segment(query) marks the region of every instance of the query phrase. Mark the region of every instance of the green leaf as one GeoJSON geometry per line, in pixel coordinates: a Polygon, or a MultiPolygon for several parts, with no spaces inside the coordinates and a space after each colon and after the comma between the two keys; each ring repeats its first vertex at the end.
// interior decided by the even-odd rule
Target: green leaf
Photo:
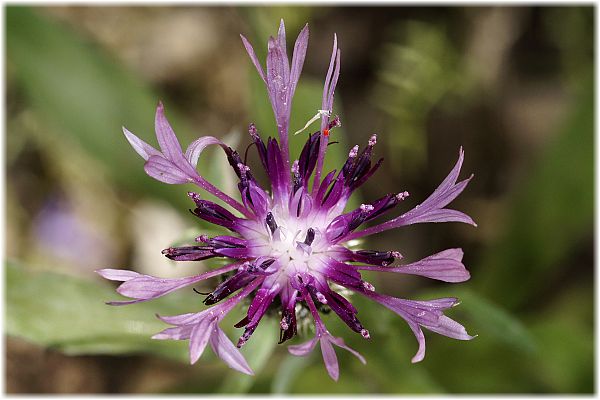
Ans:
{"type": "Polygon", "coordinates": [[[165,328],[165,324],[155,318],[155,314],[171,315],[186,312],[179,305],[181,299],[174,295],[155,300],[151,303],[143,303],[122,307],[107,306],[104,302],[118,297],[111,285],[47,271],[35,271],[14,261],[7,261],[6,266],[6,334],[20,337],[42,346],[51,347],[69,354],[111,354],[148,353],[167,357],[182,361],[188,361],[186,342],[151,340],[151,336],[165,328]]]}

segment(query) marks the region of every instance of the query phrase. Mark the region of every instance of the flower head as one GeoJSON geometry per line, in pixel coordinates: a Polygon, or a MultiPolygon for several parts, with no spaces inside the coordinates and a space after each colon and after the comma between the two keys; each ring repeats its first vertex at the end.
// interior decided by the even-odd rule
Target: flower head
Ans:
{"type": "Polygon", "coordinates": [[[328,374],[337,381],[339,370],[333,345],[349,350],[364,363],[364,358],[329,332],[319,314],[325,308],[332,310],[349,328],[369,340],[370,334],[357,317],[358,311],[348,299],[347,291],[355,292],[381,304],[405,319],[418,340],[419,348],[412,362],[422,361],[425,353],[423,327],[443,335],[462,340],[472,339],[463,326],[443,314],[445,310],[458,304],[454,297],[424,301],[412,301],[379,294],[361,275],[361,270],[418,275],[448,282],[462,282],[470,277],[462,262],[461,249],[449,249],[415,262],[402,265],[394,264],[403,257],[397,250],[351,250],[348,241],[406,225],[431,222],[460,222],[476,225],[470,217],[458,211],[446,208],[464,189],[472,177],[458,181],[464,154],[461,148],[457,163],[446,178],[430,196],[410,211],[362,230],[363,225],[395,211],[398,205],[410,195],[406,192],[392,193],[344,213],[349,197],[376,172],[383,160],[372,161],[377,135],[370,135],[363,147],[353,146],[340,170],[322,175],[323,163],[332,130],[341,125],[339,117],[332,117],[334,94],[340,72],[340,51],[335,37],[318,117],[322,119],[320,129],[310,135],[297,159],[291,162],[288,141],[291,104],[304,62],[308,40],[308,26],[304,27],[295,42],[291,64],[287,55],[284,25],[282,21],[276,38],[269,38],[265,71],[250,44],[243,35],[242,41],[267,90],[275,117],[279,141],[271,136],[265,142],[254,125],[249,125],[249,134],[272,186],[263,188],[237,152],[215,137],[202,137],[192,143],[184,153],[159,103],[156,113],[156,134],[160,148],[160,152],[124,128],[125,136],[138,154],[144,158],[146,174],[160,181],[171,184],[192,183],[223,201],[223,206],[207,200],[197,193],[188,193],[195,206],[192,212],[198,218],[226,228],[231,234],[212,237],[200,235],[192,245],[163,249],[164,256],[177,261],[194,261],[217,257],[231,259],[230,263],[220,268],[189,278],[163,279],[123,270],[99,270],[104,278],[123,282],[116,291],[133,300],[109,303],[119,305],[146,301],[221,274],[224,279],[204,298],[204,304],[211,307],[201,312],[159,318],[172,326],[155,335],[155,339],[189,340],[191,363],[196,362],[207,345],[232,368],[247,374],[253,373],[238,349],[249,340],[267,311],[277,307],[280,315],[280,344],[293,338],[298,330],[298,313],[302,310],[315,321],[315,338],[303,344],[288,347],[291,354],[306,355],[319,341],[328,374]],[[202,151],[210,145],[220,145],[239,180],[240,200],[233,199],[203,178],[195,169],[202,151]],[[249,306],[246,314],[235,326],[244,329],[235,347],[217,324],[243,299],[247,299],[249,306]]]}

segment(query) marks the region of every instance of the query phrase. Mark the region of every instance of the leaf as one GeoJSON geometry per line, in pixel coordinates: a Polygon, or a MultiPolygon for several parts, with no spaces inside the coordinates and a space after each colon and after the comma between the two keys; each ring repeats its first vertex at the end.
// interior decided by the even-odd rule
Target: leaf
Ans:
{"type": "Polygon", "coordinates": [[[180,299],[173,295],[150,302],[122,307],[107,306],[104,302],[118,297],[112,287],[99,281],[93,281],[47,271],[35,271],[14,261],[7,261],[6,266],[6,334],[20,337],[42,346],[51,347],[69,354],[118,354],[145,353],[163,356],[182,361],[188,360],[186,343],[180,342],[151,340],[152,335],[165,328],[165,324],[155,318],[155,313],[169,315],[185,312],[178,305],[180,299]]]}

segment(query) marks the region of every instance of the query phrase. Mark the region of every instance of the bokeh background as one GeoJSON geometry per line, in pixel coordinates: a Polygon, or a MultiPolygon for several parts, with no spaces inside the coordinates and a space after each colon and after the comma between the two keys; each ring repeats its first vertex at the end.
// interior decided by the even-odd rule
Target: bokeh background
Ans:
{"type": "MultiPolygon", "coordinates": [[[[593,111],[594,7],[155,7],[7,7],[6,12],[6,277],[5,281],[6,391],[12,393],[588,393],[594,392],[593,111]],[[121,135],[122,125],[154,144],[153,113],[160,98],[183,144],[210,133],[244,149],[248,142],[246,125],[255,121],[264,135],[273,134],[274,123],[266,93],[243,49],[238,34],[246,34],[263,60],[268,35],[275,34],[280,17],[285,18],[290,42],[305,22],[310,22],[311,36],[304,72],[294,103],[292,131],[300,128],[318,109],[334,31],[339,35],[343,66],[334,109],[344,124],[334,135],[341,143],[330,147],[330,165],[334,167],[354,143],[364,143],[372,132],[380,133],[376,153],[387,160],[355,199],[373,199],[391,191],[410,190],[406,210],[425,198],[452,168],[462,144],[466,152],[463,177],[473,172],[476,177],[453,205],[478,221],[478,228],[456,224],[427,224],[384,233],[364,246],[400,250],[409,262],[449,247],[462,247],[472,280],[454,285],[405,276],[370,276],[379,291],[407,298],[460,297],[463,303],[449,313],[479,337],[467,343],[427,333],[427,357],[417,366],[409,363],[418,346],[408,326],[398,316],[362,298],[352,298],[372,336],[370,343],[349,331],[333,317],[326,317],[332,332],[362,353],[369,363],[364,366],[346,352],[338,352],[342,373],[337,384],[328,378],[318,349],[308,358],[291,357],[277,342],[276,320],[265,321],[243,351],[257,374],[251,378],[232,371],[207,351],[194,367],[187,364],[186,343],[152,341],[149,337],[164,327],[153,315],[181,313],[201,309],[201,299],[190,288],[155,301],[122,308],[108,307],[102,302],[119,298],[112,285],[94,275],[95,268],[125,267],[156,276],[183,276],[210,268],[208,263],[172,263],[159,250],[211,230],[189,214],[188,187],[164,185],[144,175],[141,161],[121,135]]],[[[208,152],[200,166],[204,175],[235,192],[223,155],[208,152]]],[[[297,153],[302,134],[291,143],[297,153]]],[[[240,330],[227,330],[234,339],[240,330]]]]}

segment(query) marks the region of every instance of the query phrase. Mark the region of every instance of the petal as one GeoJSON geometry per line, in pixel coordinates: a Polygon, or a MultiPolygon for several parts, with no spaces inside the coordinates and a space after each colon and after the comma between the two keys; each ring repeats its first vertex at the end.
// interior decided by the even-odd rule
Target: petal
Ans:
{"type": "Polygon", "coordinates": [[[178,184],[189,183],[193,180],[176,165],[170,161],[160,156],[151,156],[144,166],[144,169],[148,175],[159,181],[170,184],[178,184]]]}
{"type": "Polygon", "coordinates": [[[156,315],[160,320],[168,324],[175,325],[187,325],[196,323],[203,318],[206,310],[199,313],[189,313],[171,316],[164,316],[156,315]]]}
{"type": "Polygon", "coordinates": [[[221,328],[215,325],[215,332],[210,339],[210,344],[213,352],[227,364],[231,368],[248,375],[254,375],[254,373],[241,353],[229,339],[221,328]]]}
{"type": "Polygon", "coordinates": [[[414,214],[409,217],[404,218],[400,226],[404,226],[419,223],[429,223],[452,222],[459,222],[477,226],[477,224],[467,215],[459,211],[450,209],[435,209],[428,212],[420,214],[414,214]]]}
{"type": "Polygon", "coordinates": [[[253,64],[254,65],[263,81],[266,83],[266,80],[265,75],[259,60],[258,59],[251,44],[249,42],[244,36],[240,34],[241,39],[246,50],[253,64]]]}
{"type": "Polygon", "coordinates": [[[152,336],[152,339],[159,340],[186,340],[190,338],[194,325],[185,325],[181,326],[175,327],[165,329],[162,331],[152,336]]]}
{"type": "Polygon", "coordinates": [[[159,145],[165,157],[175,163],[182,154],[182,149],[175,134],[164,113],[164,108],[162,102],[159,102],[156,110],[155,119],[155,130],[159,145]]]}
{"type": "Polygon", "coordinates": [[[190,363],[193,364],[199,359],[209,341],[210,337],[214,332],[214,327],[217,322],[216,318],[205,318],[194,326],[191,332],[190,340],[189,345],[190,359],[190,363]]]}
{"type": "Polygon", "coordinates": [[[337,381],[339,377],[339,367],[337,357],[334,350],[332,345],[328,338],[325,336],[322,337],[320,342],[324,363],[328,372],[328,373],[333,380],[337,381]]]}
{"type": "Polygon", "coordinates": [[[448,249],[428,257],[416,262],[396,267],[364,266],[357,266],[357,269],[364,270],[372,270],[382,272],[391,272],[409,274],[422,276],[447,282],[462,282],[467,280],[471,277],[462,262],[463,253],[461,249],[448,249]]]}
{"type": "Polygon", "coordinates": [[[331,336],[330,340],[335,345],[348,351],[356,357],[364,364],[366,364],[366,361],[364,357],[359,353],[355,350],[346,345],[343,339],[338,337],[335,337],[331,336]]]}
{"type": "Polygon", "coordinates": [[[151,156],[156,155],[158,156],[162,154],[153,147],[146,143],[124,127],[122,127],[123,132],[126,138],[135,151],[145,160],[148,160],[151,156]]]}
{"type": "Polygon", "coordinates": [[[230,271],[238,267],[238,264],[230,264],[223,267],[194,276],[182,278],[168,279],[139,274],[135,277],[126,281],[117,288],[117,292],[125,296],[141,300],[148,300],[160,297],[173,291],[192,284],[230,271]]]}
{"type": "Polygon", "coordinates": [[[186,151],[185,156],[189,163],[194,167],[196,167],[200,155],[204,150],[208,146],[217,144],[225,149],[228,147],[222,141],[212,136],[205,136],[196,140],[189,145],[186,151]]]}
{"type": "Polygon", "coordinates": [[[104,278],[109,280],[118,281],[127,281],[142,275],[134,271],[119,269],[102,269],[94,271],[104,278]]]}
{"type": "Polygon", "coordinates": [[[470,340],[475,337],[468,334],[463,326],[457,322],[450,318],[442,315],[438,320],[437,324],[433,325],[422,325],[432,331],[445,336],[460,340],[470,340]]]}
{"type": "Polygon", "coordinates": [[[306,24],[299,34],[296,40],[293,53],[291,67],[288,98],[291,100],[293,97],[303,66],[306,54],[308,44],[309,34],[308,24],[306,24]]]}
{"type": "Polygon", "coordinates": [[[416,353],[411,360],[412,363],[416,363],[421,361],[424,359],[426,350],[426,344],[424,335],[422,330],[418,324],[410,319],[404,318],[413,332],[417,340],[418,344],[418,349],[416,353]]]}
{"type": "Polygon", "coordinates": [[[314,348],[319,338],[315,337],[314,338],[304,343],[297,345],[292,345],[287,348],[290,353],[296,356],[305,356],[309,354],[314,348]]]}

